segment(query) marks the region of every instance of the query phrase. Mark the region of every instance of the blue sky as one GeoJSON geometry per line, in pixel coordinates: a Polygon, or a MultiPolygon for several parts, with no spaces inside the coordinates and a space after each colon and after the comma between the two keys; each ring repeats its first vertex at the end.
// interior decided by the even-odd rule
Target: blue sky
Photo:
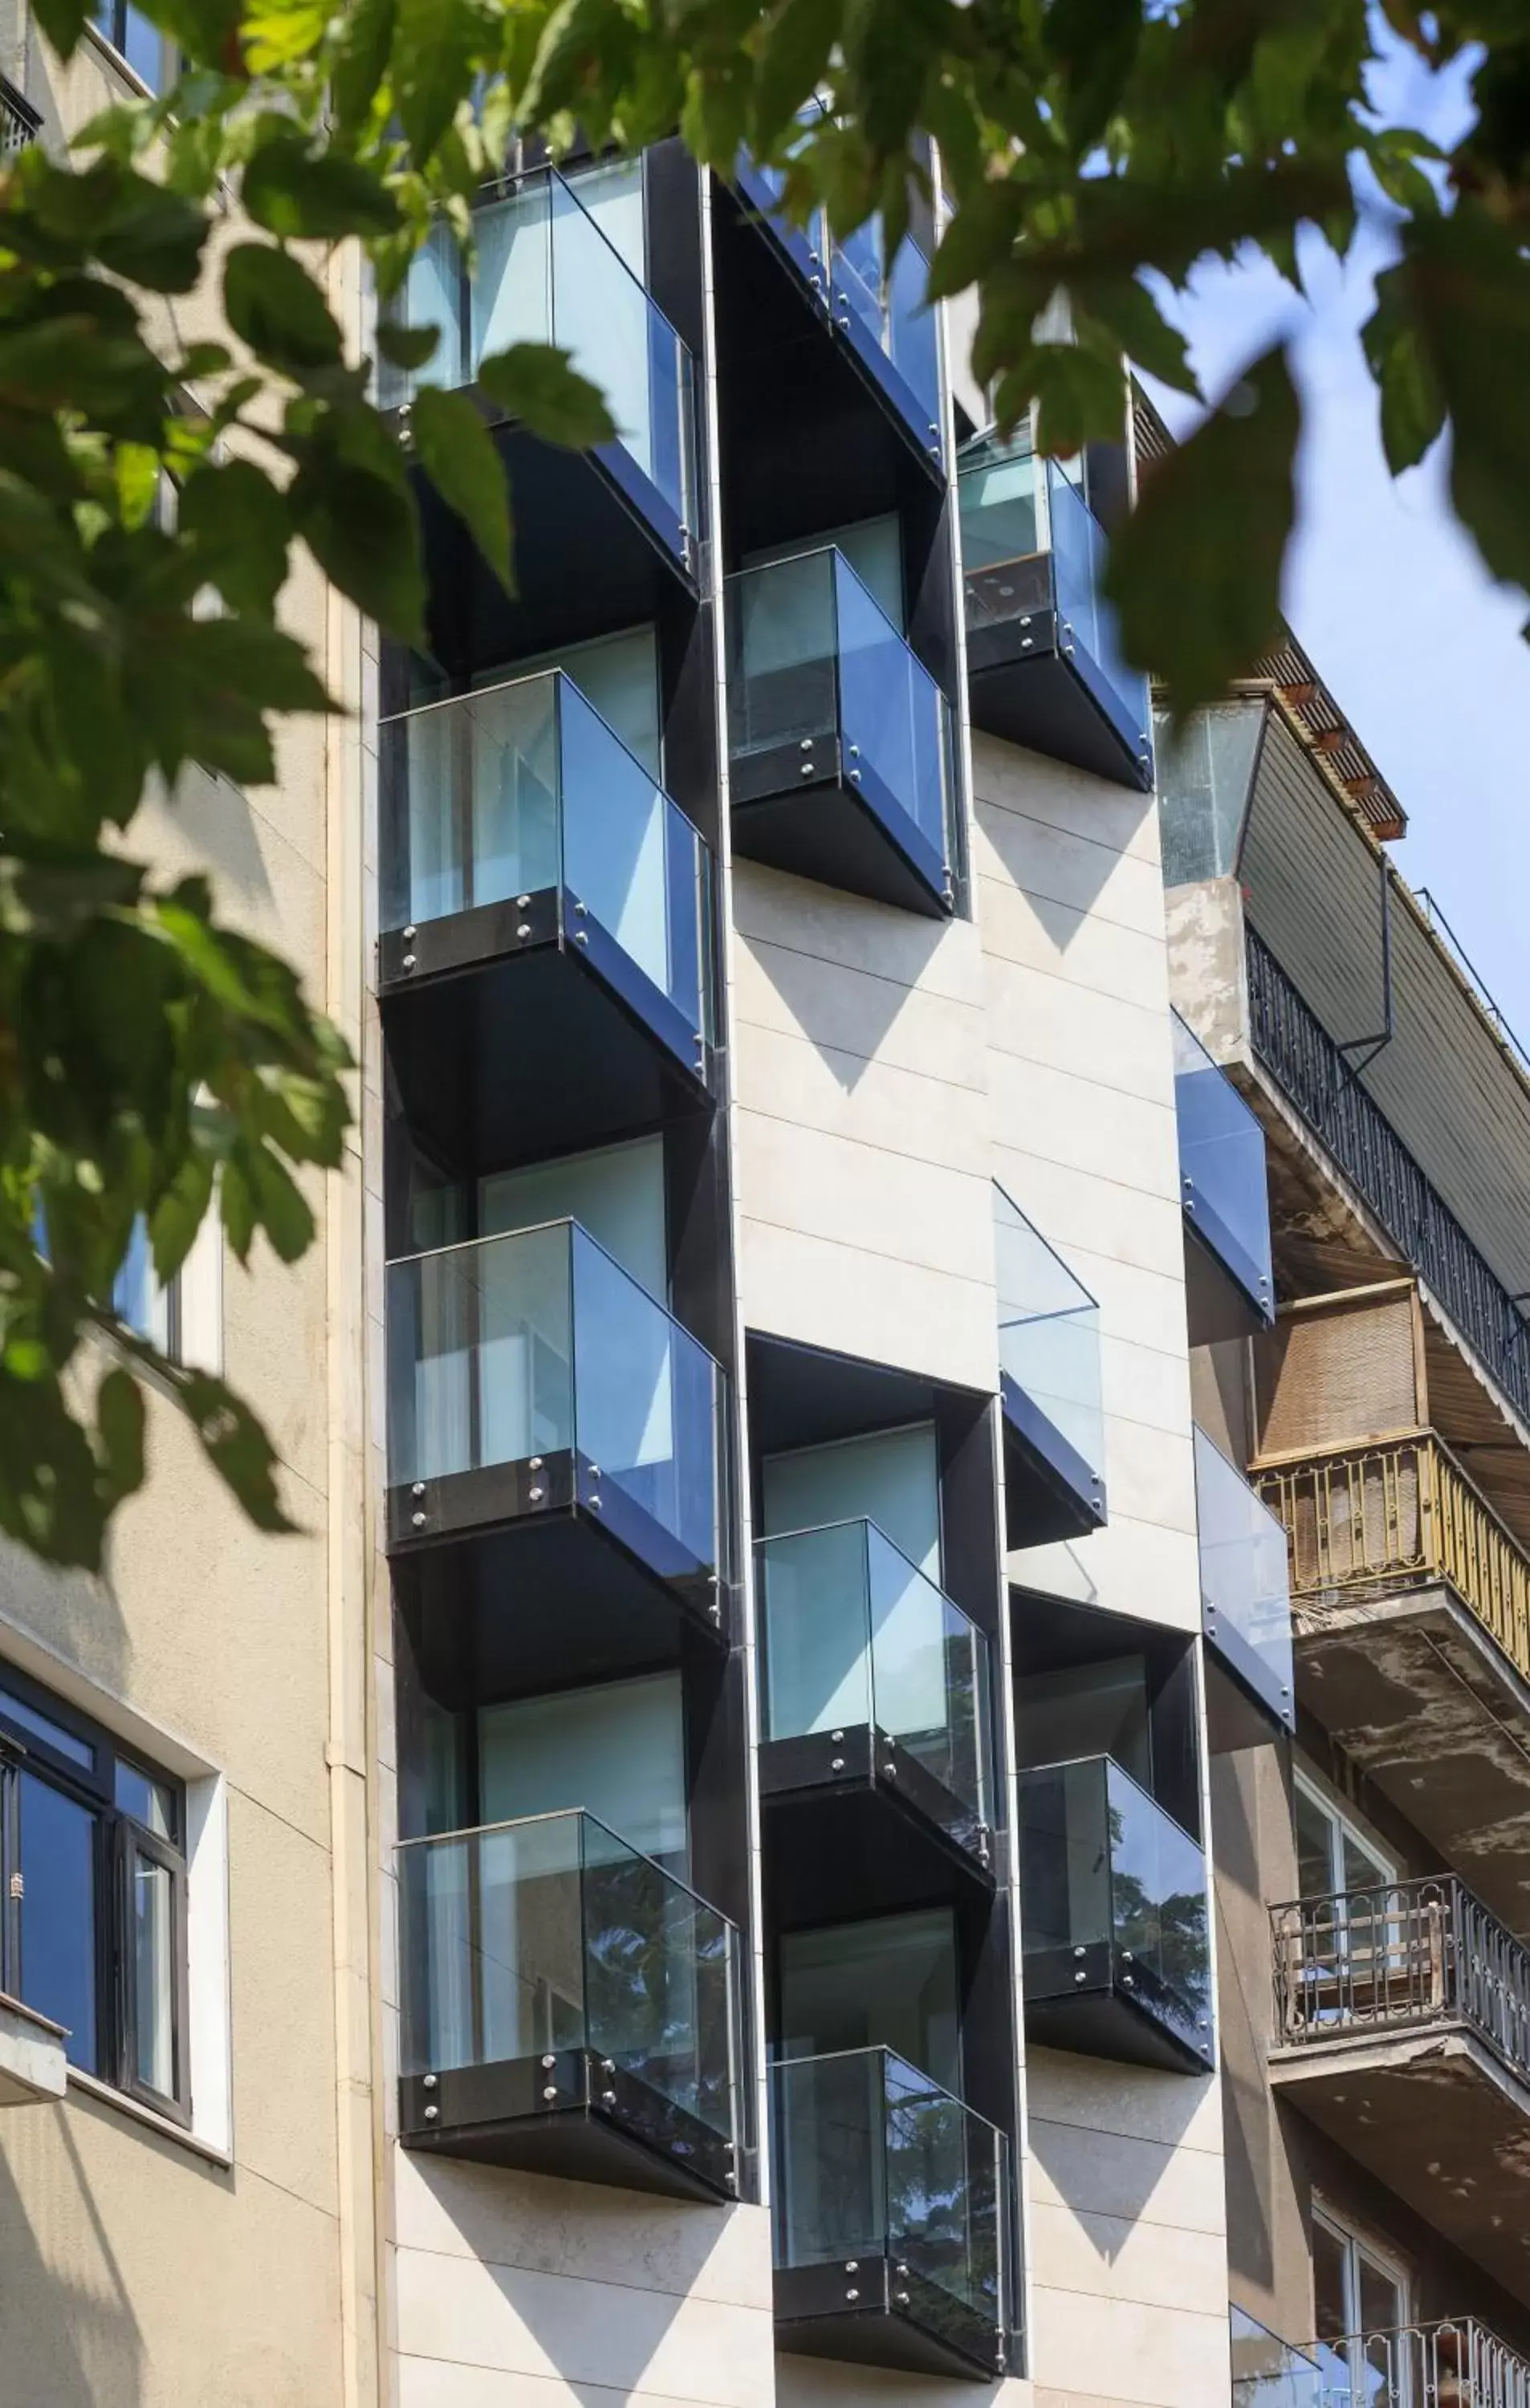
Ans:
{"type": "MultiPolygon", "coordinates": [[[[1299,297],[1264,263],[1197,270],[1179,316],[1205,390],[1214,397],[1281,330],[1291,334],[1307,421],[1299,467],[1300,523],[1287,571],[1285,615],[1409,813],[1409,835],[1393,851],[1410,884],[1429,888],[1519,1035],[1530,1044],[1530,952],[1524,913],[1530,857],[1530,650],[1519,633],[1530,611],[1523,595],[1493,584],[1449,507],[1444,443],[1418,468],[1394,483],[1380,450],[1376,401],[1356,333],[1371,308],[1371,278],[1390,254],[1385,226],[1366,228],[1347,266],[1315,238],[1303,252],[1304,296],[1299,297]]],[[[1444,142],[1456,139],[1466,108],[1464,77],[1431,81],[1408,53],[1397,51],[1374,93],[1386,117],[1420,125],[1444,142]]],[[[1182,424],[1185,404],[1160,394],[1172,423],[1182,424]]]]}

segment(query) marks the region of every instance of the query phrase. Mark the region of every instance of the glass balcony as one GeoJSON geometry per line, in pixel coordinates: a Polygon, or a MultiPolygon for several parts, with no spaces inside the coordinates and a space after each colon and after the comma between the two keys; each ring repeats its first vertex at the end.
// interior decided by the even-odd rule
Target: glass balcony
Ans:
{"type": "Polygon", "coordinates": [[[1205,2071],[1213,2061],[1206,1870],[1201,1847],[1112,1759],[1100,1756],[1023,1770],[1019,1778],[1026,2027],[1043,2042],[1082,2053],[1193,2071],[1205,2071]]]}
{"type": "Polygon", "coordinates": [[[769,2070],[776,2314],[781,2343],[788,2348],[935,2372],[1002,2372],[1009,2327],[1008,2153],[1004,2135],[889,2049],[868,2049],[778,2062],[769,2070]]]}
{"type": "Polygon", "coordinates": [[[1179,1013],[1173,1014],[1176,1106],[1183,1212],[1192,1245],[1186,1259],[1193,1344],[1252,1333],[1272,1325],[1275,1312],[1265,1137],[1258,1118],[1179,1013]]]}
{"type": "Polygon", "coordinates": [[[953,892],[952,761],[947,700],[837,548],[827,547],[739,572],[727,581],[730,763],[735,844],[741,853],[804,876],[935,916],[951,910],[953,892]]]}
{"type": "Polygon", "coordinates": [[[785,171],[759,165],[741,152],[735,172],[739,191],[765,234],[802,279],[808,295],[845,341],[868,381],[892,405],[903,429],[943,475],[940,348],[937,317],[926,299],[929,260],[909,234],[889,260],[884,225],[879,212],[844,239],[833,236],[821,208],[800,228],[781,210],[785,171]]]}
{"type": "Polygon", "coordinates": [[[392,1545],[400,1550],[495,1526],[570,1518],[700,1604],[715,1620],[723,1529],[722,1496],[722,1373],[708,1354],[575,1222],[563,1221],[415,1255],[389,1265],[387,1278],[389,1525],[392,1545]]]}
{"type": "Polygon", "coordinates": [[[762,1661],[762,1786],[766,1795],[796,1797],[845,1787],[885,1794],[986,1865],[990,1857],[989,1649],[982,1632],[870,1522],[865,1519],[770,1538],[757,1547],[762,1661]]]}
{"type": "Polygon", "coordinates": [[[957,474],[973,721],[991,732],[1145,792],[1153,782],[1148,681],[1121,658],[1113,613],[1102,592],[1108,537],[1078,487],[1056,461],[1035,457],[1026,436],[1006,444],[983,436],[965,448],[957,474]]]}
{"type": "Polygon", "coordinates": [[[1325,2382],[1325,2372],[1316,2356],[1287,2344],[1235,2305],[1229,2310],[1233,2408],[1351,2408],[1346,2386],[1331,2392],[1325,2382]]]}
{"type": "Polygon", "coordinates": [[[1239,1471],[1197,1426],[1194,1431],[1200,1580],[1205,1637],[1240,1684],[1270,1716],[1289,1729],[1294,1727],[1294,1680],[1288,1547],[1285,1528],[1239,1471]]]}
{"type": "Polygon", "coordinates": [[[1088,1292],[1003,1190],[994,1186],[994,1208],[1001,1393],[1006,1432],[1007,1512],[1010,1545],[1021,1546],[1087,1534],[1107,1519],[1098,1309],[1088,1292]]]}
{"type": "Polygon", "coordinates": [[[736,2186],[738,1956],[736,1928],[676,1878],[578,1810],[409,1842],[398,1848],[401,1984],[401,2128],[412,2145],[640,2187],[725,2195],[736,2186]]]}
{"type": "Polygon", "coordinates": [[[603,391],[619,435],[595,455],[673,554],[688,564],[695,521],[696,465],[694,362],[684,342],[579,197],[577,184],[551,168],[529,174],[512,192],[474,210],[476,269],[469,275],[450,228],[438,225],[412,265],[397,315],[408,325],[438,325],[442,332],[436,354],[423,369],[387,378],[380,390],[385,406],[403,404],[422,384],[472,385],[482,359],[523,341],[553,345],[569,353],[573,367],[603,391]]]}
{"type": "Polygon", "coordinates": [[[381,920],[380,975],[393,1061],[412,1126],[448,1161],[461,1162],[479,1139],[489,1158],[570,1151],[614,1128],[662,1116],[667,1093],[691,1094],[708,1078],[711,1039],[711,855],[694,827],[562,671],[495,685],[402,713],[380,723],[381,920]]]}

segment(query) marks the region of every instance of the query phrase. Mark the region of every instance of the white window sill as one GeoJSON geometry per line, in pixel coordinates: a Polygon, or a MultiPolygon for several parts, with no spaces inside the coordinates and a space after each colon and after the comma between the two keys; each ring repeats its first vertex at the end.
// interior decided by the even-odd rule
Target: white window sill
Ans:
{"type": "Polygon", "coordinates": [[[207,2142],[193,2131],[94,2076],[71,2066],[67,2070],[68,2088],[79,2090],[188,2151],[192,2155],[224,2171],[232,2171],[233,2159],[227,2152],[207,2142]]]}

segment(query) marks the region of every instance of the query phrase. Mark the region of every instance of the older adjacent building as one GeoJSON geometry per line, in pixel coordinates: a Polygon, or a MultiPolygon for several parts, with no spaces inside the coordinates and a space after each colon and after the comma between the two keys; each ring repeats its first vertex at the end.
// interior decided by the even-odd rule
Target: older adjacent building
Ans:
{"type": "MultiPolygon", "coordinates": [[[[0,2400],[51,2408],[603,2402],[949,2404],[959,2383],[1047,2408],[1216,2408],[1319,2332],[1333,2390],[1369,2329],[1461,2311],[1514,2341],[1518,1797],[1524,1591],[1518,1544],[1517,1070],[1377,850],[1386,790],[1296,652],[1162,759],[1162,839],[1148,692],[1120,661],[1098,586],[1104,523],[1128,502],[1155,426],[1065,467],[994,437],[951,322],[920,308],[928,224],[899,251],[787,226],[750,162],[724,185],[667,142],[635,164],[525,161],[482,201],[474,280],[444,244],[417,263],[406,310],[444,332],[426,376],[468,386],[482,354],[524,336],[561,343],[610,394],[619,437],[586,457],[495,424],[518,516],[518,594],[502,594],[450,513],[424,495],[432,608],[421,654],[384,646],[316,585],[287,597],[352,720],[293,737],[269,795],[203,781],[149,821],[157,857],[210,859],[228,906],[283,946],[357,1045],[363,1111],[303,1269],[235,1271],[208,1240],[172,1297],[131,1296],[190,1354],[216,1354],[275,1427],[304,1538],[253,1538],[165,1432],[104,1582],[60,1584],[9,1563],[1,1581],[0,2400]]],[[[49,140],[158,59],[129,8],[60,77],[23,16],[5,35],[19,134],[49,140]]],[[[339,256],[333,299],[364,349],[367,296],[339,256]]]]}

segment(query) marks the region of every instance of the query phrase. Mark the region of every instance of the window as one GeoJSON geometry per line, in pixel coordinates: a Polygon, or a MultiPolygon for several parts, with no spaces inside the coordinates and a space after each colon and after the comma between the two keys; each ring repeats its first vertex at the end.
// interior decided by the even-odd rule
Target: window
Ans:
{"type": "Polygon", "coordinates": [[[153,93],[163,91],[174,79],[174,55],[164,35],[129,0],[101,0],[92,12],[93,22],[132,71],[153,93]]]}
{"type": "Polygon", "coordinates": [[[1382,2248],[1352,2231],[1326,2208],[1314,2208],[1312,2238],[1315,2337],[1327,2396],[1350,2399],[1356,2408],[1419,2408],[1408,2399],[1406,2356],[1397,2346],[1397,2329],[1409,2320],[1408,2286],[1405,2269],[1382,2248]]]}
{"type": "Polygon", "coordinates": [[[1390,1887],[1398,1880],[1397,1868],[1327,1799],[1298,1775],[1295,1784],[1294,1810],[1297,1857],[1299,1896],[1306,1901],[1337,1894],[1390,1887]]]}
{"type": "Polygon", "coordinates": [[[183,1788],[121,1748],[114,1738],[8,1667],[0,1666],[0,1988],[66,2028],[68,2061],[180,2121],[190,2122],[186,1997],[186,1824],[183,1788]]]}
{"type": "Polygon", "coordinates": [[[155,1274],[147,1224],[141,1214],[135,1221],[126,1254],[113,1284],[111,1307],[122,1322],[138,1336],[154,1345],[161,1353],[173,1357],[179,1354],[179,1280],[163,1285],[155,1274]]]}

